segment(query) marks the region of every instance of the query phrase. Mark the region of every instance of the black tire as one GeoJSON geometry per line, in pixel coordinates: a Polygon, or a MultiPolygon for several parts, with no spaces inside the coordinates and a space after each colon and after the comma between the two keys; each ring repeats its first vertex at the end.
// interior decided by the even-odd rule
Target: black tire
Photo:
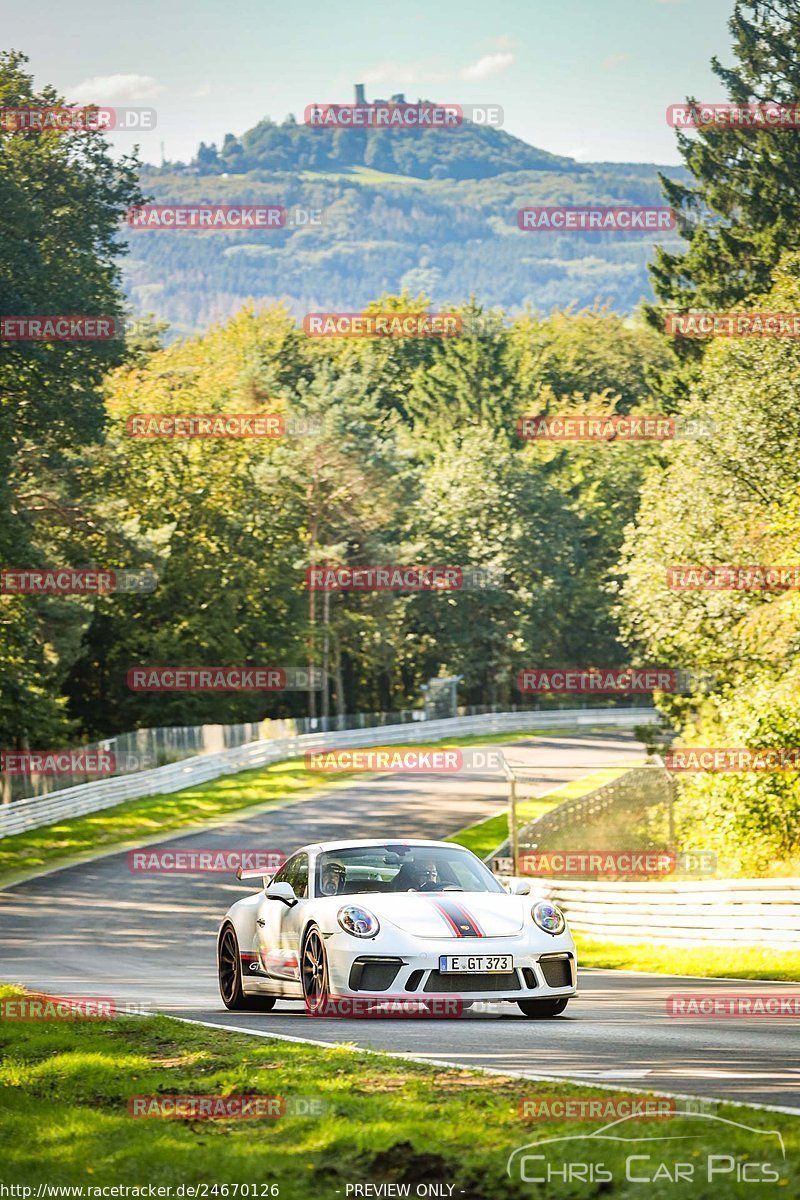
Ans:
{"type": "Polygon", "coordinates": [[[516,1001],[524,1016],[531,1018],[551,1018],[559,1015],[566,1009],[569,997],[554,999],[522,999],[516,1001]]]}
{"type": "Polygon", "coordinates": [[[218,977],[220,994],[224,1004],[229,1010],[270,1012],[275,1004],[275,998],[263,996],[247,996],[243,993],[240,951],[235,931],[232,925],[226,924],[221,931],[218,944],[218,977]]]}
{"type": "Polygon", "coordinates": [[[318,928],[313,924],[308,930],[304,939],[301,957],[301,977],[306,1010],[311,1013],[316,1013],[325,1007],[329,994],[329,980],[326,954],[323,940],[318,928]]]}

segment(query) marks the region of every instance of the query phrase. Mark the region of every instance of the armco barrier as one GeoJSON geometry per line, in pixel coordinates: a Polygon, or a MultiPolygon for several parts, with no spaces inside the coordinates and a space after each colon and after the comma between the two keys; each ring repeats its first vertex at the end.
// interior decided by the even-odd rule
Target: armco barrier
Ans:
{"type": "Polygon", "coordinates": [[[763,946],[769,949],[800,949],[800,878],[705,880],[669,883],[556,880],[530,879],[532,892],[557,902],[563,908],[573,931],[602,941],[664,943],[679,945],[738,946],[763,946]]]}
{"type": "MultiPolygon", "coordinates": [[[[800,879],[696,879],[622,882],[606,880],[555,879],[547,877],[505,875],[497,872],[503,882],[522,881],[529,883],[531,894],[557,902],[563,908],[573,932],[605,942],[727,947],[764,946],[778,950],[800,949],[800,879]]],[[[546,845],[548,837],[563,834],[562,845],[587,846],[586,830],[613,806],[669,802],[668,774],[660,760],[633,769],[581,797],[566,801],[521,829],[518,835],[519,853],[546,845]]],[[[528,769],[506,764],[512,786],[524,783],[528,769]]],[[[508,840],[485,860],[490,864],[496,858],[512,860],[508,840]]]]}
{"type": "Polygon", "coordinates": [[[647,722],[657,717],[654,709],[638,707],[626,709],[590,709],[486,714],[391,726],[381,726],[344,732],[314,733],[251,743],[216,753],[198,756],[141,772],[86,783],[43,796],[17,801],[0,807],[0,838],[106,808],[131,799],[178,791],[222,776],[260,767],[300,755],[308,748],[331,746],[353,747],[440,740],[449,736],[523,731],[527,729],[584,726],[631,726],[647,722]]]}

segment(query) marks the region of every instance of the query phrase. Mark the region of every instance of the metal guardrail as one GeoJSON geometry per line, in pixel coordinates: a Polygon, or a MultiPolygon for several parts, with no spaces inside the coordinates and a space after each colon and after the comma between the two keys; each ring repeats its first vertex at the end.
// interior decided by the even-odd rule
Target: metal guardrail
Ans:
{"type": "Polygon", "coordinates": [[[669,776],[660,759],[627,770],[621,769],[618,777],[578,797],[566,801],[520,829],[518,823],[518,803],[524,796],[526,786],[541,781],[535,769],[505,760],[504,770],[509,786],[508,820],[510,837],[488,857],[487,862],[501,857],[517,864],[522,851],[536,849],[545,840],[565,829],[571,834],[575,829],[633,799],[640,806],[663,802],[668,810],[670,839],[672,844],[672,788],[669,776]]]}
{"type": "MultiPolygon", "coordinates": [[[[658,759],[631,768],[614,779],[581,796],[563,803],[527,825],[518,834],[518,848],[520,853],[546,845],[554,837],[566,832],[571,835],[576,828],[584,828],[607,814],[617,811],[634,813],[654,805],[663,805],[669,816],[669,844],[673,845],[672,814],[673,790],[671,779],[662,762],[658,759]]],[[[521,775],[517,772],[518,783],[521,775]]]]}
{"type": "Polygon", "coordinates": [[[603,941],[661,943],[692,946],[763,946],[769,949],[800,949],[800,878],[709,880],[666,883],[557,880],[532,880],[532,889],[562,906],[573,931],[603,941]]]}
{"type": "MultiPolygon", "coordinates": [[[[103,773],[105,778],[137,773],[200,755],[219,752],[253,742],[312,733],[322,733],[417,723],[446,717],[481,715],[500,712],[556,711],[579,708],[649,708],[646,697],[637,695],[608,698],[594,695],[574,697],[551,695],[530,699],[522,706],[460,706],[455,710],[436,714],[425,708],[403,709],[386,712],[362,712],[313,717],[266,718],[257,722],[141,728],[69,748],[82,754],[104,753],[113,759],[111,768],[103,773]]],[[[0,801],[5,804],[33,797],[40,797],[96,780],[97,774],[48,772],[31,771],[21,774],[0,771],[0,801]]]]}
{"type": "Polygon", "coordinates": [[[106,808],[131,799],[176,792],[225,775],[257,768],[297,756],[316,747],[352,747],[439,740],[448,736],[524,731],[533,727],[552,728],[579,726],[631,726],[655,716],[655,710],[637,707],[625,709],[584,709],[538,712],[494,713],[423,722],[328,733],[313,733],[250,743],[217,753],[201,755],[141,772],[86,783],[43,796],[20,800],[0,807],[0,838],[106,808]]]}
{"type": "MultiPolygon", "coordinates": [[[[695,879],[622,882],[599,879],[559,879],[511,874],[521,854],[541,846],[555,835],[570,845],[583,849],[589,824],[616,810],[662,804],[669,810],[671,835],[672,782],[660,761],[635,768],[579,798],[568,800],[516,832],[517,854],[511,855],[508,841],[487,859],[504,881],[525,880],[538,897],[554,900],[562,907],[574,932],[606,942],[726,947],[767,945],[770,949],[800,949],[800,879],[695,879]]],[[[506,767],[513,795],[525,781],[525,768],[506,767]]]]}

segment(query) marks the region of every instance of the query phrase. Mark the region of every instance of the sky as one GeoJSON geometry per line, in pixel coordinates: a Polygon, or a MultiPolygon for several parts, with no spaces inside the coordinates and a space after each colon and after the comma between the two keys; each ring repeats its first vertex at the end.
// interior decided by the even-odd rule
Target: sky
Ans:
{"type": "Polygon", "coordinates": [[[120,133],[113,140],[120,153],[138,142],[143,160],[190,159],[200,141],[220,143],[226,132],[240,134],[266,115],[279,122],[291,111],[300,120],[307,104],[352,101],[354,82],[364,82],[368,99],[403,91],[409,101],[422,97],[440,102],[502,105],[506,131],[542,149],[588,161],[678,163],[674,131],[666,125],[665,108],[692,95],[703,102],[726,98],[708,63],[715,53],[725,65],[732,60],[727,24],[734,0],[463,0],[459,5],[419,0],[332,3],[328,0],[232,0],[141,0],[130,6],[78,0],[43,11],[33,4],[25,11],[17,0],[0,0],[0,45],[26,53],[37,85],[52,83],[68,101],[154,107],[158,128],[145,134],[120,133]]]}

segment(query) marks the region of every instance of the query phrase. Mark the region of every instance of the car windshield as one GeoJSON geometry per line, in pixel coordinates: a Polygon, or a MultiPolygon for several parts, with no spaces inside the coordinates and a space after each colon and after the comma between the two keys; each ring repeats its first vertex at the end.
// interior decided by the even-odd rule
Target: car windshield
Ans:
{"type": "Polygon", "coordinates": [[[382,846],[352,847],[322,853],[318,856],[316,868],[316,892],[317,896],[350,895],[372,892],[429,892],[452,891],[479,892],[502,892],[503,888],[487,868],[472,854],[457,847],[447,848],[436,846],[409,846],[390,843],[382,846]]]}

